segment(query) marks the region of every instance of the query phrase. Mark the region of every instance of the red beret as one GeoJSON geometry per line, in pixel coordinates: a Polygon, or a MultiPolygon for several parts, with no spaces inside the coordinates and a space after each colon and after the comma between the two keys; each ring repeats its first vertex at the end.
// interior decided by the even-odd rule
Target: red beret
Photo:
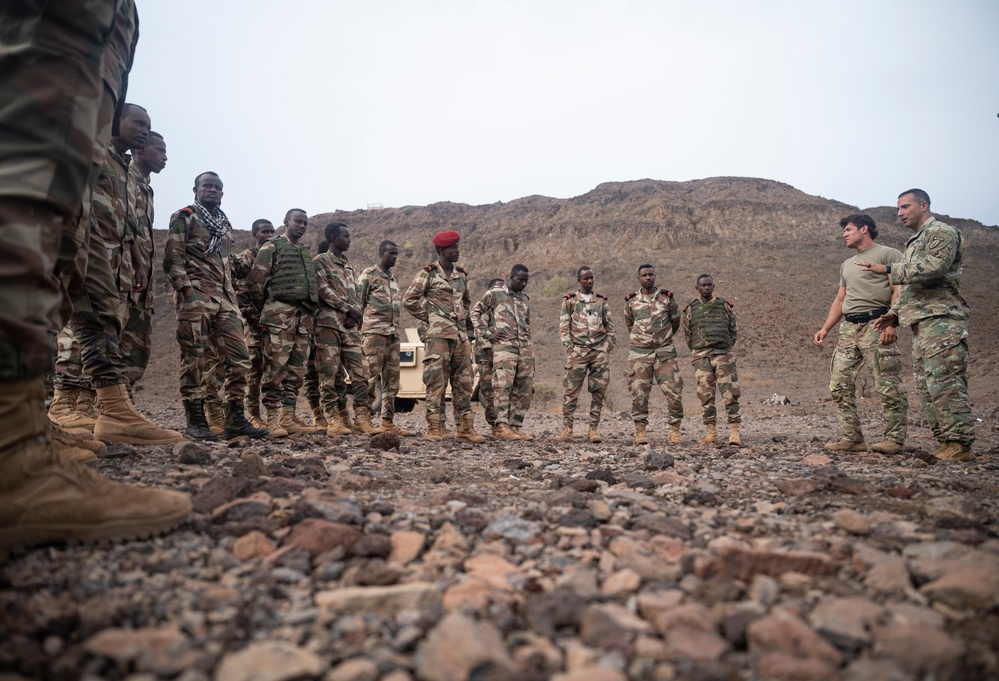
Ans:
{"type": "Polygon", "coordinates": [[[433,239],[433,245],[441,248],[445,248],[458,243],[460,238],[458,233],[454,231],[444,231],[437,233],[433,239]]]}

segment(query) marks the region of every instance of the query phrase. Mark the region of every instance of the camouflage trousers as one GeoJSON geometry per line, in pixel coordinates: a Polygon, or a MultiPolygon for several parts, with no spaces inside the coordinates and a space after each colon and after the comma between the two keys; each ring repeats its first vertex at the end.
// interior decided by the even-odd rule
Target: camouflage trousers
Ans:
{"type": "Polygon", "coordinates": [[[400,342],[397,336],[393,336],[377,334],[363,334],[362,339],[362,346],[369,373],[369,395],[375,395],[376,384],[381,384],[381,416],[383,420],[393,421],[395,414],[395,400],[400,388],[400,342]]]}
{"type": "Polygon", "coordinates": [[[885,439],[903,445],[906,439],[908,402],[906,392],[901,376],[901,353],[896,342],[887,347],[879,344],[880,333],[875,327],[873,321],[860,324],[851,323],[844,320],[839,327],[839,339],[831,361],[830,393],[837,407],[837,414],[843,435],[847,440],[860,441],[864,439],[857,410],[856,391],[856,378],[860,369],[865,363],[871,370],[875,386],[881,400],[885,439]]]}
{"type": "Polygon", "coordinates": [[[490,357],[484,353],[476,353],[476,361],[479,371],[478,394],[478,401],[484,407],[486,420],[489,426],[497,424],[497,411],[495,399],[494,372],[494,355],[490,357]]]}
{"type": "Polygon", "coordinates": [[[709,426],[716,423],[715,393],[720,391],[726,411],[728,423],[741,423],[741,416],[738,400],[741,395],[734,353],[728,353],[720,355],[712,355],[691,360],[695,373],[697,398],[701,401],[703,423],[709,426]]]}
{"type": "MultiPolygon", "coordinates": [[[[81,338],[75,330],[72,321],[57,334],[55,370],[52,383],[58,387],[66,389],[76,388],[89,390],[107,385],[131,382],[128,373],[129,364],[124,350],[131,352],[131,347],[123,348],[125,330],[130,312],[129,307],[130,294],[116,294],[119,301],[114,310],[118,322],[112,326],[121,332],[109,330],[102,334],[95,335],[85,331],[82,337],[90,340],[86,359],[81,338]],[[108,380],[92,381],[90,372],[96,368],[104,377],[120,376],[121,380],[108,380]]],[[[99,257],[89,258],[89,267],[93,268],[101,261],[99,257]]],[[[88,281],[94,270],[88,269],[88,281]]],[[[97,315],[103,317],[104,311],[97,315]]]]}
{"type": "Polygon", "coordinates": [[[975,441],[974,420],[969,400],[967,369],[969,361],[968,342],[968,321],[943,317],[937,317],[923,320],[913,326],[912,362],[916,392],[920,399],[928,422],[936,439],[941,442],[955,441],[969,446],[975,441]]]}
{"type": "Polygon", "coordinates": [[[609,357],[607,352],[574,344],[569,351],[565,367],[563,413],[563,418],[572,418],[578,405],[578,397],[585,381],[591,397],[589,419],[590,425],[596,426],[599,422],[610,378],[609,357]]]}
{"type": "Polygon", "coordinates": [[[119,345],[124,373],[130,385],[134,386],[142,377],[147,367],[151,354],[151,341],[153,308],[147,304],[147,292],[133,292],[126,296],[127,304],[127,316],[119,345]]]}
{"type": "Polygon", "coordinates": [[[320,392],[321,404],[325,414],[331,414],[340,407],[337,386],[338,375],[343,367],[349,377],[355,412],[359,408],[370,408],[369,382],[368,371],[358,330],[341,331],[332,327],[318,326],[315,333],[316,361],[320,383],[320,392]]]}
{"type": "Polygon", "coordinates": [[[426,402],[425,406],[427,415],[444,415],[444,405],[446,390],[449,380],[452,386],[452,398],[456,419],[471,411],[472,373],[472,352],[468,339],[427,338],[423,363],[423,380],[426,387],[426,402]]]}
{"type": "Polygon", "coordinates": [[[181,293],[175,291],[175,302],[177,306],[177,337],[181,356],[180,393],[184,400],[202,399],[206,397],[205,374],[216,369],[206,359],[205,347],[211,345],[224,368],[225,382],[224,388],[227,401],[242,401],[245,393],[246,377],[249,367],[249,358],[243,335],[242,319],[235,305],[227,300],[219,301],[209,299],[196,290],[191,299],[184,300],[181,293]]]}
{"type": "Polygon", "coordinates": [[[251,405],[259,404],[260,400],[264,369],[263,346],[263,335],[260,327],[258,314],[250,314],[243,309],[244,327],[244,336],[250,360],[250,369],[247,375],[246,404],[251,405]]]}
{"type": "Polygon", "coordinates": [[[56,351],[55,364],[56,370],[53,376],[53,385],[58,388],[69,389],[93,390],[89,377],[84,373],[80,346],[68,324],[60,330],[56,337],[56,351]]]}
{"type": "MultiPolygon", "coordinates": [[[[305,394],[311,407],[321,407],[321,398],[320,381],[314,336],[311,340],[308,364],[305,376],[305,394]]],[[[347,378],[346,369],[341,365],[334,383],[334,388],[337,398],[337,409],[342,410],[346,409],[348,404],[347,395],[347,378]]]]}
{"type": "MultiPolygon", "coordinates": [[[[518,427],[522,426],[533,396],[533,385],[535,370],[535,359],[533,347],[520,348],[505,346],[497,346],[493,348],[492,365],[492,390],[494,394],[495,413],[496,422],[518,427]]],[[[482,394],[482,378],[480,373],[480,397],[482,394]]]]}
{"type": "Polygon", "coordinates": [[[639,354],[632,351],[629,356],[628,380],[629,390],[633,397],[631,416],[635,423],[648,424],[649,400],[653,384],[658,385],[667,401],[667,422],[672,425],[681,424],[683,417],[682,391],[683,383],[676,357],[658,358],[655,353],[647,354],[639,354]]]}
{"type": "Polygon", "coordinates": [[[309,337],[313,334],[314,316],[310,311],[281,303],[275,304],[281,309],[272,309],[268,302],[261,315],[261,331],[263,366],[261,388],[262,402],[268,411],[282,407],[294,407],[303,384],[309,352],[309,337]]]}
{"type": "Polygon", "coordinates": [[[56,3],[0,3],[0,150],[0,380],[42,375],[53,368],[55,332],[69,318],[65,282],[79,286],[80,269],[76,259],[85,253],[83,227],[89,227],[89,211],[83,206],[91,191],[108,141],[116,97],[103,86],[102,68],[120,2],[68,0],[56,3]]]}

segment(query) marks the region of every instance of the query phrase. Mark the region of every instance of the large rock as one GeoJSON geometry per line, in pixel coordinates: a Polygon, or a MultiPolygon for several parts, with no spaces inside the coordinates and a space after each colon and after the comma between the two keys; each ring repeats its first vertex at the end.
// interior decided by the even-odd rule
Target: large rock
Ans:
{"type": "Polygon", "coordinates": [[[752,622],[747,629],[747,638],[750,651],[775,651],[802,658],[814,658],[838,667],[842,661],[842,655],[833,645],[813,631],[806,623],[786,610],[776,609],[768,616],[752,622]]]}
{"type": "Polygon", "coordinates": [[[652,627],[649,623],[633,614],[627,608],[614,604],[589,605],[584,611],[580,623],[580,638],[587,645],[592,647],[611,648],[631,643],[639,633],[651,633],[652,627]]]}
{"type": "Polygon", "coordinates": [[[391,534],[390,538],[392,549],[388,558],[389,563],[395,565],[405,565],[417,559],[423,551],[426,539],[422,533],[414,531],[396,531],[391,534]]]}
{"type": "Polygon", "coordinates": [[[412,608],[430,608],[440,605],[441,593],[439,585],[423,582],[413,582],[390,586],[348,587],[316,593],[315,602],[321,613],[333,616],[357,613],[369,613],[385,616],[393,616],[402,610],[412,608]]]}
{"type": "Polygon", "coordinates": [[[501,635],[497,628],[490,622],[479,622],[459,613],[451,613],[446,616],[431,630],[423,644],[419,647],[416,657],[417,676],[424,681],[469,681],[480,678],[487,678],[493,681],[507,680],[514,681],[517,677],[514,664],[507,651],[501,635]]]}
{"type": "Polygon", "coordinates": [[[162,627],[150,627],[133,630],[125,629],[106,629],[96,634],[85,642],[84,649],[90,654],[110,658],[123,667],[132,662],[138,670],[151,672],[165,676],[173,676],[195,663],[198,654],[191,650],[191,643],[175,624],[162,627]]]}
{"type": "Polygon", "coordinates": [[[838,681],[837,666],[827,661],[814,658],[801,658],[781,652],[771,651],[760,656],[757,663],[757,678],[769,681],[838,681]]]}
{"type": "Polygon", "coordinates": [[[815,629],[841,649],[848,651],[856,651],[870,644],[871,640],[870,629],[884,616],[884,608],[868,599],[859,597],[827,598],[823,600],[814,608],[809,617],[810,622],[815,629]]]}
{"type": "Polygon", "coordinates": [[[251,644],[238,652],[226,655],[221,661],[216,672],[215,681],[288,681],[305,677],[314,677],[323,673],[329,667],[323,659],[304,649],[286,642],[274,641],[265,641],[251,644]]]}
{"type": "Polygon", "coordinates": [[[803,551],[791,551],[785,552],[754,550],[733,546],[724,546],[714,560],[708,561],[699,568],[698,575],[703,578],[718,576],[740,579],[748,584],[757,573],[776,577],[787,572],[794,572],[806,575],[830,575],[836,573],[836,566],[828,555],[820,553],[803,551]]]}
{"type": "Polygon", "coordinates": [[[891,658],[907,671],[922,678],[933,678],[957,680],[956,674],[964,651],[963,645],[939,629],[914,625],[902,626],[877,627],[873,629],[874,643],[874,653],[891,658]]]}
{"type": "Polygon", "coordinates": [[[987,611],[999,606],[999,568],[993,561],[983,561],[979,562],[969,562],[955,566],[940,577],[922,586],[919,591],[935,602],[940,602],[954,608],[981,611],[987,611]]]}
{"type": "Polygon", "coordinates": [[[313,557],[335,549],[341,546],[348,555],[362,537],[362,533],[354,527],[341,523],[337,523],[318,518],[307,518],[295,526],[284,542],[284,547],[300,547],[308,551],[313,557]]]}

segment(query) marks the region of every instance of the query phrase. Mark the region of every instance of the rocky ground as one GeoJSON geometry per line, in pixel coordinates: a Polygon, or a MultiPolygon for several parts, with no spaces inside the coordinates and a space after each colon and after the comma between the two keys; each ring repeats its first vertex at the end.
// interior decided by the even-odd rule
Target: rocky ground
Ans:
{"type": "MultiPolygon", "coordinates": [[[[388,451],[372,448],[368,438],[301,435],[275,442],[243,441],[144,448],[116,445],[97,465],[102,473],[120,480],[186,490],[196,511],[178,531],[152,540],[92,547],[48,546],[9,556],[0,566],[0,678],[261,681],[320,679],[327,681],[588,680],[745,679],[879,681],[987,679],[999,677],[999,437],[990,423],[980,424],[979,458],[969,465],[933,462],[925,430],[915,426],[904,456],[836,455],[822,450],[830,419],[815,419],[817,406],[757,404],[745,407],[744,448],[699,446],[700,427],[687,417],[684,447],[665,447],[665,423],[653,417],[651,448],[632,445],[632,424],[617,414],[606,420],[602,444],[551,442],[561,418],[553,413],[530,414],[526,428],[537,440],[524,443],[426,443],[410,437],[388,451]]],[[[150,411],[168,425],[180,425],[175,409],[150,411]]],[[[403,427],[421,427],[421,411],[398,418],[403,427]]],[[[874,405],[865,404],[865,419],[875,431],[874,405]]]]}

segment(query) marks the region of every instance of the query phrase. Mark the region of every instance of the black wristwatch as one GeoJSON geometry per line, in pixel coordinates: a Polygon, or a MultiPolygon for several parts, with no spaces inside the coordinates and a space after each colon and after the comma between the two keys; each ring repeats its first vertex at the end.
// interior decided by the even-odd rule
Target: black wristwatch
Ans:
{"type": "Polygon", "coordinates": [[[888,262],[890,263],[886,263],[886,274],[890,276],[892,267],[892,263],[888,262]]]}

